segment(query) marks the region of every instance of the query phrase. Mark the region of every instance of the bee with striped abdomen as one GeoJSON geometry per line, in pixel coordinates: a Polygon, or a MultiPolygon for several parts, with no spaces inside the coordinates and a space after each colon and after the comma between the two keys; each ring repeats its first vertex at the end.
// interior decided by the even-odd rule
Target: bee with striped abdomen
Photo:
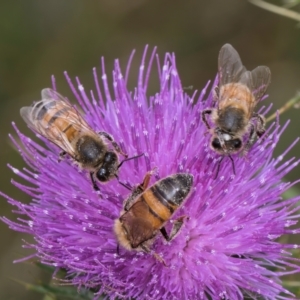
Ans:
{"type": "MultiPolygon", "coordinates": [[[[128,250],[144,251],[148,253],[151,252],[149,247],[159,230],[167,241],[171,241],[178,232],[182,225],[185,216],[181,216],[175,220],[170,235],[168,235],[164,225],[170,219],[173,214],[182,204],[187,197],[191,189],[193,182],[193,177],[191,174],[179,173],[163,178],[147,189],[153,171],[146,173],[143,183],[136,188],[125,202],[124,209],[120,214],[120,218],[115,221],[114,230],[119,244],[123,247],[128,250]]],[[[158,254],[154,253],[154,257],[165,264],[164,261],[158,254]]]]}
{"type": "MultiPolygon", "coordinates": [[[[269,68],[265,66],[259,66],[249,72],[243,65],[237,51],[229,44],[225,44],[220,50],[218,62],[218,76],[219,84],[215,91],[216,92],[215,99],[217,103],[217,107],[204,110],[202,113],[202,118],[208,129],[212,129],[206,118],[206,114],[210,114],[215,127],[212,131],[211,148],[215,151],[223,155],[227,155],[232,159],[230,155],[238,152],[242,150],[245,154],[254,142],[256,136],[261,137],[265,131],[265,117],[254,112],[256,106],[263,96],[270,82],[271,73],[269,68]],[[244,135],[249,132],[249,136],[247,141],[244,146],[244,135]]],[[[220,165],[220,160],[218,170],[220,165]]]]}
{"type": "Polygon", "coordinates": [[[22,117],[30,128],[50,141],[62,149],[60,157],[66,154],[70,155],[83,169],[89,170],[94,189],[99,190],[94,177],[95,177],[101,182],[107,182],[115,176],[118,180],[117,171],[124,161],[134,158],[129,158],[123,153],[118,145],[108,133],[104,132],[96,133],[87,123],[77,110],[63,97],[52,89],[47,88],[42,90],[42,99],[31,106],[21,108],[20,113],[22,117]],[[123,154],[126,158],[120,164],[117,153],[123,154]],[[104,139],[108,140],[112,145],[115,150],[109,150],[108,145],[104,139]]]}

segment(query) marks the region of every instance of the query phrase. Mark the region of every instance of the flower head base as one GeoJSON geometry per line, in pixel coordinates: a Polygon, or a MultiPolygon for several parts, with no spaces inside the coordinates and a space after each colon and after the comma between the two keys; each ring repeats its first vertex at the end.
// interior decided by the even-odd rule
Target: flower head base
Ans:
{"type": "MultiPolygon", "coordinates": [[[[29,206],[5,196],[24,218],[15,222],[2,218],[12,229],[28,233],[35,237],[35,243],[25,245],[35,250],[35,256],[43,263],[67,269],[72,284],[97,289],[96,297],[104,292],[112,297],[147,299],[241,299],[248,296],[269,299],[288,299],[293,295],[282,287],[279,277],[291,273],[299,272],[299,267],[286,249],[299,247],[296,245],[281,244],[276,239],[285,234],[298,234],[299,230],[287,228],[296,223],[298,208],[293,207],[300,197],[282,201],[280,195],[292,185],[281,182],[282,177],[299,163],[293,159],[281,164],[282,159],[291,147],[277,159],[272,158],[273,150],[285,128],[274,123],[267,131],[268,137],[263,140],[258,140],[245,157],[233,156],[236,169],[236,177],[232,172],[231,163],[224,159],[216,180],[214,171],[220,157],[210,149],[205,125],[201,122],[201,112],[212,105],[212,93],[205,88],[198,97],[185,94],[181,85],[173,55],[166,54],[162,68],[158,61],[159,92],[152,97],[147,97],[147,86],[155,54],[154,50],[146,69],[146,50],[140,68],[137,88],[131,93],[126,88],[129,66],[124,77],[116,60],[113,75],[113,97],[110,93],[102,60],[103,97],[95,68],[94,73],[96,93],[87,94],[77,78],[77,90],[66,73],[70,87],[82,110],[87,121],[95,131],[105,131],[111,134],[125,152],[131,156],[144,153],[143,157],[126,162],[120,169],[119,178],[129,186],[139,185],[148,171],[157,167],[159,172],[152,178],[151,185],[160,179],[175,173],[191,173],[194,178],[194,184],[190,195],[182,207],[173,215],[172,220],[181,215],[188,216],[176,237],[168,243],[158,233],[151,249],[165,260],[167,268],[150,254],[122,249],[117,253],[117,241],[113,231],[113,224],[120,215],[124,201],[131,193],[115,180],[99,186],[101,192],[95,192],[86,171],[80,169],[68,158],[58,163],[59,148],[44,139],[45,147],[25,136],[13,125],[20,139],[20,144],[12,139],[30,169],[20,171],[10,167],[17,174],[34,186],[25,186],[13,181],[14,185],[34,198],[29,206]]],[[[165,227],[170,231],[171,222],[165,227]]]]}

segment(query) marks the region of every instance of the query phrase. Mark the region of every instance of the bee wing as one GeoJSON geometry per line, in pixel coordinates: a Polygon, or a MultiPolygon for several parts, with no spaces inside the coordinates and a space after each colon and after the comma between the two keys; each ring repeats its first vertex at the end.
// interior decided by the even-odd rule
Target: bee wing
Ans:
{"type": "Polygon", "coordinates": [[[68,137],[62,129],[62,125],[66,127],[71,126],[77,133],[77,135],[82,134],[92,135],[99,138],[97,134],[91,128],[82,117],[76,109],[67,102],[61,95],[50,89],[44,89],[42,92],[42,97],[46,97],[29,107],[22,107],[20,111],[21,116],[30,128],[55,144],[74,158],[76,154],[75,150],[68,137]],[[56,118],[53,121],[52,117],[56,118]]]}
{"type": "Polygon", "coordinates": [[[271,81],[271,72],[269,68],[265,66],[258,66],[251,72],[252,78],[252,87],[251,89],[257,101],[258,101],[262,98],[265,93],[267,88],[271,81]]]}
{"type": "Polygon", "coordinates": [[[32,107],[22,107],[20,110],[20,114],[23,119],[26,123],[31,129],[34,129],[34,123],[31,117],[32,107]]]}
{"type": "Polygon", "coordinates": [[[41,95],[43,100],[58,100],[62,101],[67,102],[65,97],[64,97],[57,92],[50,88],[46,88],[41,91],[41,95]]]}
{"type": "Polygon", "coordinates": [[[246,68],[244,67],[242,63],[239,55],[237,51],[229,44],[225,44],[221,49],[219,54],[218,63],[219,86],[229,83],[236,82],[238,82],[242,75],[242,74],[246,72],[246,68]]]}
{"type": "Polygon", "coordinates": [[[258,66],[258,67],[251,71],[247,71],[242,75],[240,80],[239,82],[247,86],[250,90],[254,96],[256,101],[255,101],[254,105],[256,105],[258,101],[260,101],[263,96],[265,93],[267,88],[270,83],[271,79],[271,73],[269,68],[265,66],[258,66]]]}

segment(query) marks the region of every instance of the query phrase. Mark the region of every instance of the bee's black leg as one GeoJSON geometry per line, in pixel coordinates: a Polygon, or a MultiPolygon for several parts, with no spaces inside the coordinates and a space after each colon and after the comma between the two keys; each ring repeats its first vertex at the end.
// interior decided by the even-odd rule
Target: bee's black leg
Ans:
{"type": "Polygon", "coordinates": [[[212,112],[212,110],[211,109],[207,109],[203,111],[202,110],[201,116],[202,114],[202,119],[207,128],[207,129],[211,129],[211,128],[206,118],[207,113],[208,114],[211,114],[212,112]]]}
{"type": "Polygon", "coordinates": [[[250,148],[253,144],[257,135],[256,132],[255,125],[251,123],[251,127],[250,131],[249,138],[242,152],[243,157],[245,155],[246,155],[250,148]]]}
{"type": "Polygon", "coordinates": [[[251,127],[250,131],[249,138],[246,145],[243,150],[242,155],[244,155],[249,151],[250,147],[254,144],[256,137],[260,137],[259,138],[265,133],[265,123],[266,123],[265,119],[262,115],[255,113],[252,118],[252,120],[253,118],[255,123],[251,123],[251,127]]]}
{"type": "Polygon", "coordinates": [[[164,226],[160,230],[161,233],[166,240],[167,241],[171,241],[179,231],[183,224],[184,220],[187,217],[185,216],[181,216],[175,220],[171,231],[170,236],[168,234],[164,226]]]}
{"type": "Polygon", "coordinates": [[[265,132],[265,125],[266,121],[264,117],[262,115],[258,114],[256,115],[255,116],[257,120],[256,132],[258,137],[261,137],[265,132]]]}
{"type": "Polygon", "coordinates": [[[122,151],[120,147],[117,143],[118,142],[115,142],[112,136],[106,132],[102,131],[97,133],[101,136],[103,136],[108,140],[109,140],[116,151],[122,155],[127,158],[128,156],[127,154],[122,151]]]}
{"type": "Polygon", "coordinates": [[[66,151],[61,151],[59,155],[58,162],[62,161],[67,153],[66,151]]]}
{"type": "Polygon", "coordinates": [[[93,186],[94,190],[96,191],[100,191],[100,190],[95,180],[94,176],[94,172],[90,172],[90,176],[93,186]]]}

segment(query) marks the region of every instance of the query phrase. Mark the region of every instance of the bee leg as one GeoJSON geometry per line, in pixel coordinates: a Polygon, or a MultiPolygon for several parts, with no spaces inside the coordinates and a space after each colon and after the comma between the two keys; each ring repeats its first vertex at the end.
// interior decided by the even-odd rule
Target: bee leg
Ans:
{"type": "Polygon", "coordinates": [[[212,105],[214,108],[217,101],[218,101],[219,95],[219,86],[216,86],[213,90],[213,101],[212,105]]]}
{"type": "Polygon", "coordinates": [[[100,190],[95,180],[94,176],[94,172],[90,172],[90,176],[93,186],[94,190],[96,191],[100,191],[100,190]]]}
{"type": "Polygon", "coordinates": [[[167,266],[167,265],[162,257],[157,254],[157,253],[152,251],[145,245],[140,245],[140,246],[145,252],[153,255],[159,262],[163,263],[166,268],[167,266]]]}
{"type": "Polygon", "coordinates": [[[139,185],[144,191],[148,186],[152,175],[156,172],[157,168],[158,167],[154,167],[152,170],[147,172],[142,183],[142,184],[139,185]]]}
{"type": "Polygon", "coordinates": [[[242,152],[242,156],[245,156],[249,150],[250,148],[253,144],[257,135],[256,132],[255,125],[251,123],[251,127],[250,131],[249,138],[242,152]]]}
{"type": "Polygon", "coordinates": [[[58,162],[62,161],[67,153],[66,151],[61,151],[59,155],[58,162]]]}
{"type": "Polygon", "coordinates": [[[141,194],[148,186],[150,181],[151,176],[153,175],[157,168],[156,167],[151,170],[152,171],[147,172],[144,178],[142,183],[137,186],[133,189],[131,194],[127,200],[124,207],[124,210],[127,211],[129,210],[133,201],[134,200],[135,200],[137,196],[141,194]]]}
{"type": "Polygon", "coordinates": [[[208,114],[211,114],[212,112],[212,110],[211,109],[207,109],[203,111],[202,110],[201,116],[202,114],[202,119],[207,128],[207,129],[211,129],[211,128],[206,118],[207,113],[208,114]]]}
{"type": "Polygon", "coordinates": [[[170,236],[168,234],[164,226],[160,229],[160,231],[163,236],[168,242],[172,240],[179,231],[183,224],[184,220],[186,217],[187,216],[182,216],[175,220],[174,219],[174,223],[171,231],[170,236]]]}
{"type": "Polygon", "coordinates": [[[258,137],[261,137],[265,132],[265,125],[266,121],[264,117],[262,115],[258,114],[255,115],[255,116],[257,120],[256,132],[258,137]]]}
{"type": "Polygon", "coordinates": [[[255,124],[251,123],[251,127],[248,141],[242,153],[242,155],[245,155],[249,150],[252,145],[253,145],[256,138],[256,137],[260,137],[259,138],[263,136],[265,132],[265,123],[266,123],[265,119],[262,115],[254,113],[252,120],[253,119],[255,119],[255,124]]]}
{"type": "Polygon", "coordinates": [[[99,132],[97,133],[101,136],[103,136],[108,140],[109,140],[116,151],[122,155],[127,158],[128,156],[127,154],[122,151],[120,147],[117,143],[118,142],[115,142],[112,136],[106,132],[102,131],[103,132],[99,132]]]}
{"type": "Polygon", "coordinates": [[[164,259],[156,253],[154,252],[151,254],[160,262],[166,267],[168,267],[164,259]]]}

